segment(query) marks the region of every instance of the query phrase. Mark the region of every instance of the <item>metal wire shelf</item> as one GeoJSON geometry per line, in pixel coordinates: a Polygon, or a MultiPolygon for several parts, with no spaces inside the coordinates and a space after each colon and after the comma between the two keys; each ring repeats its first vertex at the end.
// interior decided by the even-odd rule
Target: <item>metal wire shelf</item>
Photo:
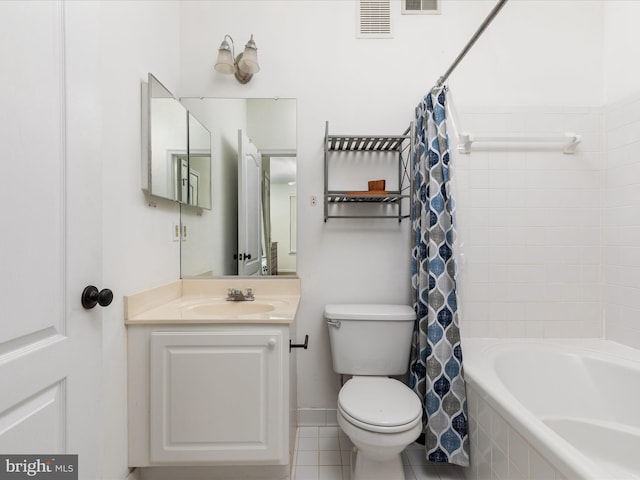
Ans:
{"type": "MultiPolygon", "coordinates": [[[[412,179],[411,154],[413,142],[413,133],[412,124],[400,135],[329,135],[329,126],[327,120],[325,129],[324,156],[324,221],[330,218],[394,218],[399,221],[410,216],[403,212],[403,200],[410,198],[412,179]],[[397,190],[381,192],[365,192],[338,190],[329,190],[329,157],[335,152],[363,152],[396,154],[398,166],[397,173],[397,190]],[[338,214],[334,211],[330,211],[330,205],[338,204],[373,204],[388,205],[395,209],[395,214],[389,215],[379,215],[370,211],[361,215],[356,215],[345,212],[338,214]]],[[[342,161],[348,161],[348,157],[342,157],[342,161]]],[[[405,212],[409,210],[405,207],[405,212]]]]}

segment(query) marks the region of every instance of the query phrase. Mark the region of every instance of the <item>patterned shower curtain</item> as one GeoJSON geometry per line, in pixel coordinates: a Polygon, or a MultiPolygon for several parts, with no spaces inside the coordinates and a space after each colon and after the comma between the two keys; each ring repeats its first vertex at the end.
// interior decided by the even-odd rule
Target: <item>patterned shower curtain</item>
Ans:
{"type": "Polygon", "coordinates": [[[465,466],[469,464],[468,420],[457,307],[456,280],[456,266],[453,254],[455,236],[454,213],[454,202],[450,195],[449,172],[450,155],[447,138],[445,109],[446,87],[439,87],[427,94],[416,109],[416,137],[413,156],[414,178],[414,190],[412,194],[413,232],[415,236],[415,245],[412,252],[412,279],[417,317],[414,333],[410,365],[410,386],[423,401],[423,421],[427,459],[434,462],[447,462],[465,466]]]}

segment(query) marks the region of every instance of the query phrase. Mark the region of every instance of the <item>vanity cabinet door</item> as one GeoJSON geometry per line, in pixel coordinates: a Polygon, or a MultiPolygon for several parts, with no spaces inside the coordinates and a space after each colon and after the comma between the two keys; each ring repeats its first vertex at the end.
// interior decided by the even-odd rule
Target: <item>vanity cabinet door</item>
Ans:
{"type": "Polygon", "coordinates": [[[152,332],[150,340],[150,457],[152,464],[172,463],[197,464],[286,464],[288,460],[286,393],[284,373],[286,357],[284,331],[276,329],[269,330],[247,329],[238,331],[152,332]]]}

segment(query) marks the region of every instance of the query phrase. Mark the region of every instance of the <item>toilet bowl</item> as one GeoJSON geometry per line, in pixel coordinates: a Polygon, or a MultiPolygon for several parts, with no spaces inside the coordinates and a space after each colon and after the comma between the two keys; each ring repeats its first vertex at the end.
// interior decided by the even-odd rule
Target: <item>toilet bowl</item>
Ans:
{"type": "Polygon", "coordinates": [[[399,381],[385,377],[354,377],[346,382],[339,393],[338,404],[338,424],[353,443],[355,447],[351,460],[351,480],[401,480],[405,478],[400,453],[410,444],[416,440],[422,431],[422,413],[421,402],[415,393],[399,381]]]}
{"type": "Polygon", "coordinates": [[[410,444],[416,440],[422,431],[422,405],[417,395],[401,382],[389,377],[404,374],[408,368],[412,334],[416,315],[412,307],[405,305],[375,304],[330,304],[325,306],[324,314],[329,331],[333,367],[336,373],[354,375],[343,386],[338,395],[338,424],[355,446],[351,463],[351,480],[401,480],[405,479],[400,453],[410,444]]]}

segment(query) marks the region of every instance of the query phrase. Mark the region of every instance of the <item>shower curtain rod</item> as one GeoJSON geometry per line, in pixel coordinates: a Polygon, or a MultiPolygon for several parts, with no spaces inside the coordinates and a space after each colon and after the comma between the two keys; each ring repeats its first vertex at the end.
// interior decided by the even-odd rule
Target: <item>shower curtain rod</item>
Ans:
{"type": "Polygon", "coordinates": [[[480,26],[448,69],[437,81],[436,88],[441,87],[453,71],[475,43],[503,7],[507,2],[509,0],[499,0],[499,1],[480,26]]]}

